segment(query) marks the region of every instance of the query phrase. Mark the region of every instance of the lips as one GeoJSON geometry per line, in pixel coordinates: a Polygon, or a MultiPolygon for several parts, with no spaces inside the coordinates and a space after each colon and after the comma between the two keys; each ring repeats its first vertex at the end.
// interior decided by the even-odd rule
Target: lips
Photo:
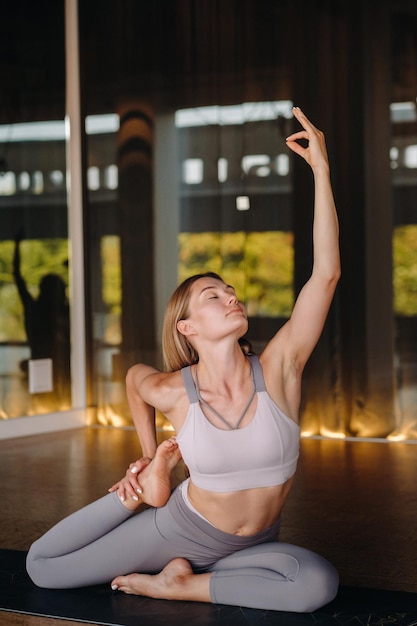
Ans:
{"type": "Polygon", "coordinates": [[[239,313],[243,315],[244,313],[244,311],[240,308],[238,307],[233,309],[227,313],[227,316],[232,314],[235,313],[239,313]]]}

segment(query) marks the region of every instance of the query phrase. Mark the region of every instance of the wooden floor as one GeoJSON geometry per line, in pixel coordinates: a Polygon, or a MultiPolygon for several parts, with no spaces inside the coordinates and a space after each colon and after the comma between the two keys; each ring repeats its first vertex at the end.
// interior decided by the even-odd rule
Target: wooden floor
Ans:
{"type": "MultiPolygon", "coordinates": [[[[281,540],[298,544],[318,552],[330,560],[338,569],[342,584],[391,590],[417,592],[417,444],[313,439],[302,439],[301,455],[297,477],[283,516],[281,540]]],[[[0,441],[0,473],[2,484],[0,524],[0,548],[26,550],[35,539],[61,518],[104,494],[109,486],[124,474],[129,462],[141,456],[135,431],[90,427],[85,429],[0,441]]],[[[0,625],[5,626],[60,626],[63,621],[0,612],[0,625]]],[[[161,440],[170,434],[160,434],[161,440]]],[[[177,478],[183,475],[180,467],[177,478]]]]}

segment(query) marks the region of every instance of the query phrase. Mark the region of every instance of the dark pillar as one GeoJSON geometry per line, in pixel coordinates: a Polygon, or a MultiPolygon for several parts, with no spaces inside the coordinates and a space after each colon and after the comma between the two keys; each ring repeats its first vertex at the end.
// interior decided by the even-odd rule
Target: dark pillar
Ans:
{"type": "Polygon", "coordinates": [[[124,371],[135,362],[142,361],[152,362],[156,345],[155,338],[154,271],[153,272],[154,242],[152,196],[152,169],[154,122],[152,109],[147,103],[133,102],[120,105],[120,126],[118,142],[119,192],[119,218],[121,242],[122,288],[122,351],[121,366],[124,371]]]}
{"type": "Polygon", "coordinates": [[[395,428],[394,401],[395,397],[394,376],[394,330],[392,268],[392,241],[393,225],[392,182],[389,157],[391,142],[390,111],[389,107],[391,99],[390,12],[389,3],[384,2],[376,4],[364,3],[363,12],[363,36],[367,44],[367,54],[364,61],[365,74],[364,79],[365,110],[363,143],[365,155],[366,209],[365,233],[366,255],[365,273],[366,281],[365,297],[366,313],[365,321],[366,329],[366,400],[364,408],[351,423],[352,429],[359,434],[370,436],[386,435],[395,428]]]}

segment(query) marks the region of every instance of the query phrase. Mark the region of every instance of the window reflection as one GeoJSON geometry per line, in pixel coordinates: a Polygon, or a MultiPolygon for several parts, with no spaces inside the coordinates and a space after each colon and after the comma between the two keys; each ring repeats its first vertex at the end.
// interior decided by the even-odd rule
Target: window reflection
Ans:
{"type": "Polygon", "coordinates": [[[0,142],[4,156],[0,178],[0,208],[2,212],[3,233],[8,233],[7,238],[0,241],[0,298],[1,304],[0,329],[0,366],[3,382],[0,399],[2,418],[6,418],[69,409],[71,404],[70,352],[68,286],[68,254],[65,173],[65,150],[64,121],[53,121],[0,125],[0,142]],[[45,381],[41,379],[44,371],[45,381]]]}
{"type": "Polygon", "coordinates": [[[415,200],[415,192],[417,188],[417,134],[416,129],[417,115],[416,104],[410,101],[391,103],[392,143],[390,154],[394,203],[393,258],[393,306],[396,327],[395,350],[395,367],[397,390],[398,428],[388,437],[393,440],[405,439],[415,431],[417,422],[416,408],[417,404],[417,216],[415,200]]]}
{"type": "Polygon", "coordinates": [[[181,232],[179,236],[179,281],[196,272],[212,270],[220,273],[226,281],[234,285],[252,317],[288,317],[293,304],[293,275],[294,253],[290,203],[291,179],[290,159],[281,128],[292,116],[290,100],[273,102],[245,103],[241,105],[202,107],[177,111],[176,120],[183,174],[181,188],[181,232]]]}

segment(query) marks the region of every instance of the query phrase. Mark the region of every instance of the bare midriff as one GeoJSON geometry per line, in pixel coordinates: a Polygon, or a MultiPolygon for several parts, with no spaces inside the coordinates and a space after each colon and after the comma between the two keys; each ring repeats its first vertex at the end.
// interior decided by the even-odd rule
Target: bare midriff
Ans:
{"type": "Polygon", "coordinates": [[[252,536],[272,526],[279,517],[288,495],[293,481],[293,476],[285,483],[277,486],[257,488],[233,492],[221,493],[208,491],[197,487],[190,481],[188,487],[188,498],[197,511],[217,528],[226,533],[243,536],[252,536]]]}

